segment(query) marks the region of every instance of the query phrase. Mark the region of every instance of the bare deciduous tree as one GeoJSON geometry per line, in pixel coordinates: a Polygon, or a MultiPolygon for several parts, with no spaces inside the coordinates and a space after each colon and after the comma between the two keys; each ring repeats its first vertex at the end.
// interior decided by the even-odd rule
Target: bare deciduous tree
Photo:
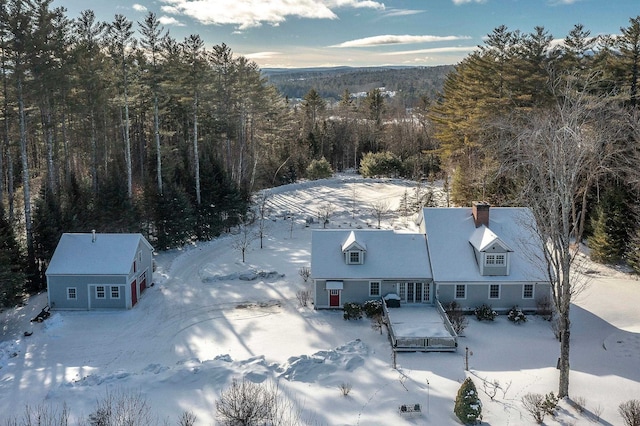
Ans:
{"type": "Polygon", "coordinates": [[[554,106],[531,112],[503,126],[497,130],[501,144],[498,152],[502,153],[502,171],[520,184],[520,199],[515,202],[530,207],[534,220],[529,221],[538,234],[546,277],[551,284],[553,302],[558,318],[560,339],[559,380],[559,397],[566,397],[569,393],[570,308],[573,296],[580,287],[578,267],[579,244],[582,238],[587,207],[586,196],[589,189],[603,175],[611,171],[611,166],[620,160],[624,144],[620,143],[626,122],[622,113],[603,98],[593,98],[571,86],[572,79],[565,76],[560,80],[567,85],[559,89],[555,86],[558,101],[554,106]]]}
{"type": "Polygon", "coordinates": [[[268,204],[271,198],[271,193],[267,191],[263,191],[255,197],[255,204],[257,212],[258,226],[257,234],[260,241],[260,248],[263,249],[263,240],[266,235],[267,229],[267,218],[269,209],[268,208],[268,204]]]}
{"type": "Polygon", "coordinates": [[[389,201],[385,200],[378,200],[371,203],[371,211],[372,215],[376,218],[377,222],[377,228],[380,228],[381,224],[381,221],[390,210],[390,205],[389,201]]]}
{"type": "Polygon", "coordinates": [[[216,411],[217,419],[224,425],[250,425],[267,424],[275,426],[290,426],[301,424],[300,411],[295,405],[294,401],[285,398],[277,384],[273,383],[267,383],[257,384],[245,379],[239,380],[234,379],[229,388],[223,391],[220,397],[216,402],[216,411]]]}
{"type": "Polygon", "coordinates": [[[255,221],[255,217],[251,211],[250,211],[240,217],[238,225],[238,233],[235,237],[232,244],[233,248],[240,251],[242,256],[242,262],[245,263],[246,252],[250,249],[252,241],[257,237],[253,229],[253,225],[255,221]]]}
{"type": "Polygon", "coordinates": [[[325,228],[328,223],[330,218],[334,211],[334,207],[331,203],[327,202],[321,208],[318,212],[318,216],[320,220],[323,224],[323,228],[325,228]]]}

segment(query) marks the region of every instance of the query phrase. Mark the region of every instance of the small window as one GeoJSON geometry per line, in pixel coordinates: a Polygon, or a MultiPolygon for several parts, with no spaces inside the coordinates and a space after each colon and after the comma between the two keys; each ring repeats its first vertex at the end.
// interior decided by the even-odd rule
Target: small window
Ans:
{"type": "Polygon", "coordinates": [[[99,299],[104,299],[105,297],[106,292],[105,291],[105,286],[96,286],[96,298],[99,299]]]}
{"type": "Polygon", "coordinates": [[[361,262],[360,252],[358,251],[350,251],[348,254],[348,259],[349,259],[348,263],[351,264],[360,264],[361,262]]]}
{"type": "Polygon", "coordinates": [[[532,299],[534,296],[534,285],[532,284],[524,284],[523,289],[523,299],[532,299]]]}
{"type": "Polygon", "coordinates": [[[455,298],[458,299],[465,299],[466,297],[466,285],[462,284],[457,284],[455,288],[455,298]]]}
{"type": "Polygon", "coordinates": [[[76,288],[67,288],[67,299],[70,300],[76,300],[77,298],[77,292],[76,288]]]}
{"type": "Polygon", "coordinates": [[[488,265],[494,265],[496,262],[496,256],[492,254],[486,254],[485,260],[485,264],[488,265]]]}
{"type": "Polygon", "coordinates": [[[119,290],[119,286],[111,286],[111,298],[114,299],[119,299],[120,297],[119,290]]]}
{"type": "Polygon", "coordinates": [[[329,289],[329,294],[332,296],[338,296],[339,294],[339,290],[335,289],[331,289],[330,291],[329,289]]]}
{"type": "Polygon", "coordinates": [[[133,272],[136,273],[137,271],[137,260],[134,260],[133,265],[133,272]]]}
{"type": "Polygon", "coordinates": [[[489,298],[492,299],[499,299],[500,297],[500,285],[496,284],[491,284],[489,287],[489,298]]]}
{"type": "Polygon", "coordinates": [[[505,254],[496,254],[495,257],[495,264],[498,265],[505,265],[505,261],[506,257],[505,254]]]}
{"type": "Polygon", "coordinates": [[[369,286],[369,295],[372,296],[380,296],[380,282],[374,281],[376,282],[370,282],[369,286]]]}

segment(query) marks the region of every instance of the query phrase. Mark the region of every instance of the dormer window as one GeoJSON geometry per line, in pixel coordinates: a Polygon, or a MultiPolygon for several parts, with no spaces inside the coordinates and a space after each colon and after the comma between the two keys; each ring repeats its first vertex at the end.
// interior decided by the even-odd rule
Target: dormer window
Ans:
{"type": "Polygon", "coordinates": [[[485,261],[485,265],[490,266],[504,266],[506,263],[506,255],[504,254],[486,254],[485,261]]]}
{"type": "Polygon", "coordinates": [[[346,241],[342,245],[342,250],[346,264],[364,264],[364,257],[366,250],[366,246],[363,242],[358,239],[356,233],[352,230],[346,241]]]}
{"type": "Polygon", "coordinates": [[[363,255],[364,254],[359,251],[348,251],[347,254],[347,263],[350,264],[362,264],[363,262],[363,255]]]}

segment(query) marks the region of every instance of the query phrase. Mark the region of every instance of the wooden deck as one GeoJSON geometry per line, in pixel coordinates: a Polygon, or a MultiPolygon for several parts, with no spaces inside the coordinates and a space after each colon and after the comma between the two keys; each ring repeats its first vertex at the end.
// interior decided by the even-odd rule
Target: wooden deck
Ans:
{"type": "Polygon", "coordinates": [[[457,335],[454,331],[440,303],[436,300],[435,305],[427,304],[405,304],[398,308],[388,308],[383,300],[383,308],[392,345],[394,351],[457,351],[457,335]]]}

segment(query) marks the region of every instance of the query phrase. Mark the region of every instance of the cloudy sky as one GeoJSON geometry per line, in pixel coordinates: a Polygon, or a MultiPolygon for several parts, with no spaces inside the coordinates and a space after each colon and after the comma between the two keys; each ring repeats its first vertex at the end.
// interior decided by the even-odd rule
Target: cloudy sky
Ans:
{"type": "Polygon", "coordinates": [[[173,37],[180,41],[190,34],[200,34],[208,47],[225,42],[236,55],[246,56],[262,67],[289,67],[410,65],[425,66],[457,63],[478,45],[483,43],[483,37],[500,25],[527,33],[541,25],[557,39],[563,39],[576,24],[581,24],[593,34],[620,34],[620,27],[627,27],[630,19],[640,15],[640,0],[130,0],[54,0],[53,7],[66,7],[69,18],[76,18],[83,9],[92,9],[100,20],[112,21],[115,14],[121,14],[133,21],[141,21],[149,11],[157,15],[173,37]]]}

